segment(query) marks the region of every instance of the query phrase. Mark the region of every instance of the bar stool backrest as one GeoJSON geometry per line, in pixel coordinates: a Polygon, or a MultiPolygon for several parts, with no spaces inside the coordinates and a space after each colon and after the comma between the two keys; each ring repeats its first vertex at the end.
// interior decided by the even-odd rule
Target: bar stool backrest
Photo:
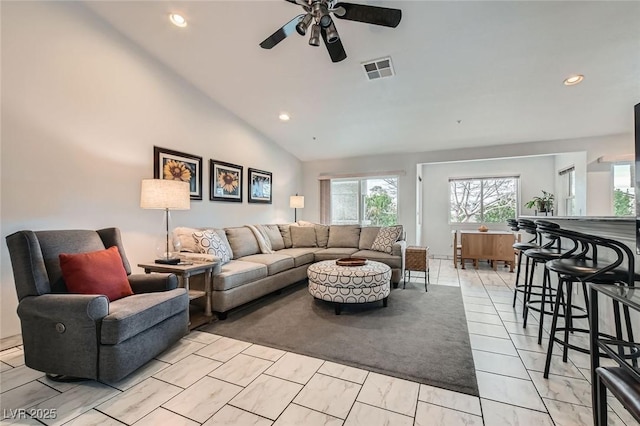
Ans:
{"type": "Polygon", "coordinates": [[[580,259],[588,259],[591,250],[591,255],[595,255],[598,249],[594,246],[589,244],[589,240],[587,238],[583,238],[584,234],[563,229],[556,224],[549,225],[550,222],[544,221],[540,221],[537,226],[537,230],[545,237],[554,241],[562,241],[562,237],[569,241],[572,246],[571,248],[565,249],[565,251],[560,258],[567,259],[567,258],[580,259]]]}
{"type": "MultiPolygon", "coordinates": [[[[560,251],[562,248],[562,241],[560,237],[555,234],[556,230],[560,229],[559,225],[545,220],[536,220],[534,223],[536,232],[540,243],[541,249],[555,249],[560,251]],[[548,240],[544,243],[545,238],[548,240]]],[[[573,253],[578,247],[574,247],[569,251],[571,252],[569,255],[573,253]]]]}
{"type": "Polygon", "coordinates": [[[530,220],[526,219],[520,219],[516,222],[518,223],[518,228],[533,236],[528,242],[531,243],[535,243],[539,245],[542,243],[539,241],[538,234],[536,231],[536,226],[534,222],[530,220]]]}
{"type": "MultiPolygon", "coordinates": [[[[618,258],[614,265],[606,270],[608,271],[618,267],[626,260],[626,269],[628,273],[626,281],[620,283],[634,288],[635,276],[635,256],[632,250],[625,244],[619,241],[597,236],[595,236],[596,244],[602,247],[605,247],[611,250],[616,254],[618,258]]],[[[597,276],[605,272],[601,272],[591,277],[587,277],[592,280],[597,278],[597,276]]]]}
{"type": "Polygon", "coordinates": [[[598,270],[591,275],[581,279],[586,282],[592,282],[597,281],[599,277],[621,266],[626,261],[625,267],[628,272],[628,276],[626,280],[623,284],[633,287],[635,274],[635,256],[630,248],[625,244],[621,242],[607,238],[554,227],[548,227],[541,224],[539,231],[551,236],[568,239],[575,244],[576,250],[568,256],[562,256],[581,259],[590,259],[597,263],[599,259],[602,261],[602,253],[603,249],[608,250],[614,255],[615,259],[598,270]],[[576,249],[580,246],[580,250],[576,249]]]}

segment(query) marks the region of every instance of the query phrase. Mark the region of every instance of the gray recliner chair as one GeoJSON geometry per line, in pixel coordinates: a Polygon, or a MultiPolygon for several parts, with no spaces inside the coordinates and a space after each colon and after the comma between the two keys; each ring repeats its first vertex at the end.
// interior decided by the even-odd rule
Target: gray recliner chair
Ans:
{"type": "Polygon", "coordinates": [[[189,300],[185,288],[178,288],[178,278],[172,274],[132,274],[124,251],[119,230],[115,228],[98,230],[19,231],[6,237],[11,259],[19,303],[17,310],[21,323],[25,362],[28,367],[53,375],[92,379],[108,382],[116,382],[140,367],[184,336],[188,330],[189,312],[189,300]],[[59,253],[81,253],[100,250],[117,245],[134,294],[111,302],[103,295],[68,294],[62,275],[59,260],[59,253]]]}

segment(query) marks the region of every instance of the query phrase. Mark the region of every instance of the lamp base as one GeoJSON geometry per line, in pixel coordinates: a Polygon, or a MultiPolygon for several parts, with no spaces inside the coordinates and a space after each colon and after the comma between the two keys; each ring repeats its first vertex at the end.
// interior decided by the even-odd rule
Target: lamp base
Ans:
{"type": "Polygon", "coordinates": [[[157,264],[176,265],[180,263],[180,258],[162,258],[160,259],[156,259],[155,262],[157,264]]]}

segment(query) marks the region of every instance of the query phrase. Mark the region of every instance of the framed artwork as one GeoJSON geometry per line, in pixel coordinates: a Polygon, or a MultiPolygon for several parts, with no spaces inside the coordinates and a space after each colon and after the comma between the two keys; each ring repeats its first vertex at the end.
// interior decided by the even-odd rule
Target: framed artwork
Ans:
{"type": "Polygon", "coordinates": [[[248,168],[248,203],[263,203],[272,204],[272,173],[251,168],[248,168]]]}
{"type": "Polygon", "coordinates": [[[210,162],[210,201],[217,201],[242,202],[242,187],[243,167],[236,165],[211,159],[210,162]]]}
{"type": "Polygon", "coordinates": [[[191,200],[202,200],[202,157],[192,155],[154,146],[154,178],[158,179],[181,180],[189,183],[190,187],[190,196],[191,200]]]}

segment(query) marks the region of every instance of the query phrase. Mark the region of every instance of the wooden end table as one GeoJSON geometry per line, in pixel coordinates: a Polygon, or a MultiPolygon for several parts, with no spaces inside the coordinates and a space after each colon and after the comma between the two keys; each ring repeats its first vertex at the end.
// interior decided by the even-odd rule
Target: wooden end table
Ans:
{"type": "Polygon", "coordinates": [[[430,283],[429,270],[429,247],[413,246],[408,246],[405,251],[405,277],[403,277],[403,288],[406,288],[406,274],[409,273],[409,282],[411,279],[411,271],[415,271],[424,272],[425,276],[425,291],[428,291],[427,284],[430,283]]]}
{"type": "MultiPolygon", "coordinates": [[[[204,297],[205,301],[204,315],[207,320],[201,323],[210,322],[212,316],[211,301],[211,295],[213,271],[218,262],[186,262],[175,265],[159,264],[151,262],[137,264],[148,274],[152,272],[161,273],[172,273],[176,274],[179,280],[180,286],[185,288],[188,293],[190,301],[204,297]],[[204,291],[190,289],[189,285],[190,277],[198,274],[205,274],[205,283],[204,291]]],[[[190,329],[194,328],[202,324],[190,318],[190,329]]]]}

